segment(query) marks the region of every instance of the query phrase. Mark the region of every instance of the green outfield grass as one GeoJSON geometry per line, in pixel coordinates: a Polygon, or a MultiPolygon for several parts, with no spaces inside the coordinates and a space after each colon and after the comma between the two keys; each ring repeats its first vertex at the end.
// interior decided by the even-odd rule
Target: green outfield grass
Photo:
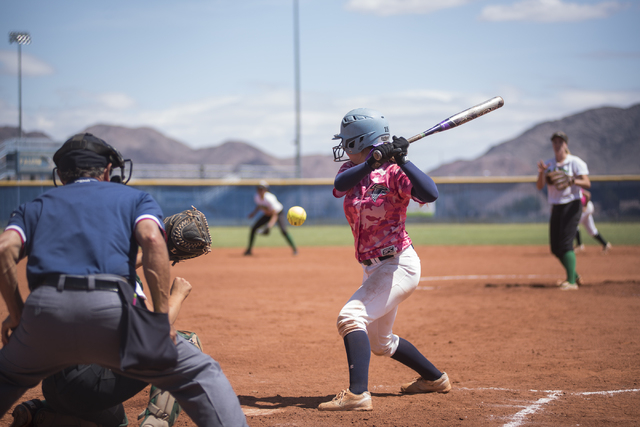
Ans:
{"type": "MultiPolygon", "coordinates": [[[[534,224],[408,224],[407,229],[413,241],[417,245],[548,245],[548,224],[536,223],[534,224]]],[[[298,246],[353,246],[353,239],[349,226],[314,226],[304,225],[299,227],[289,227],[290,233],[298,246]]],[[[640,223],[597,223],[600,234],[614,245],[640,245],[640,223]]],[[[213,247],[245,247],[248,241],[249,227],[212,227],[213,247]]],[[[282,247],[287,245],[276,226],[269,236],[256,236],[256,247],[282,247]]],[[[597,241],[590,236],[581,228],[583,243],[587,245],[598,245],[597,241]]]]}

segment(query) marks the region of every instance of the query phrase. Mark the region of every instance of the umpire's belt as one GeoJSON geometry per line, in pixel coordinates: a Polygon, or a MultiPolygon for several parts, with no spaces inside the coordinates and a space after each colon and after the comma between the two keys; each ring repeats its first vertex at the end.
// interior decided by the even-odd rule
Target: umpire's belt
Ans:
{"type": "Polygon", "coordinates": [[[49,286],[57,288],[58,291],[67,290],[97,290],[118,292],[118,282],[128,283],[124,277],[116,275],[107,274],[89,275],[85,276],[60,274],[62,275],[49,275],[39,284],[34,287],[34,289],[41,286],[49,286]]]}
{"type": "Polygon", "coordinates": [[[388,256],[383,256],[376,258],[367,259],[362,261],[362,264],[366,266],[370,266],[375,263],[377,263],[390,258],[394,257],[396,255],[386,255],[388,256]]]}

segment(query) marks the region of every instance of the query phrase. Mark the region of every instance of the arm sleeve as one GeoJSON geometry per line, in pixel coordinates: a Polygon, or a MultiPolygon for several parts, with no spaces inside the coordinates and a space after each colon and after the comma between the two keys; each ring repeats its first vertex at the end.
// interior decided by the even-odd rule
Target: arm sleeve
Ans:
{"type": "Polygon", "coordinates": [[[350,168],[343,172],[338,174],[335,179],[334,184],[334,188],[339,192],[346,192],[357,184],[366,176],[374,170],[365,162],[350,168]]]}
{"type": "Polygon", "coordinates": [[[430,177],[420,170],[412,163],[409,161],[400,166],[407,176],[412,184],[412,188],[411,192],[412,196],[420,200],[425,203],[430,203],[435,201],[439,195],[436,184],[430,177]]]}

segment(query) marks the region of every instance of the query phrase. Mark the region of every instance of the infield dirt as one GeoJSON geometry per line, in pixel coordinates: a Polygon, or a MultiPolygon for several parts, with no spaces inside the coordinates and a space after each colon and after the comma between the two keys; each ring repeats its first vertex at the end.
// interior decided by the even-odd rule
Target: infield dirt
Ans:
{"type": "MultiPolygon", "coordinates": [[[[448,394],[400,395],[400,385],[412,379],[415,373],[393,360],[372,356],[369,380],[375,410],[365,413],[329,413],[317,411],[316,406],[348,386],[347,364],[343,344],[334,325],[340,308],[361,283],[362,272],[353,255],[353,247],[318,248],[302,247],[295,258],[288,248],[255,248],[253,256],[244,257],[242,249],[215,249],[211,254],[173,266],[171,275],[184,277],[194,286],[175,326],[197,332],[206,352],[219,362],[239,397],[250,426],[503,426],[535,425],[540,426],[636,426],[640,420],[640,247],[616,247],[605,257],[594,245],[578,255],[578,270],[587,283],[577,291],[559,291],[555,281],[563,279],[563,269],[546,246],[474,246],[416,247],[422,261],[422,283],[412,296],[400,305],[394,332],[408,340],[452,380],[454,389],[448,394]]],[[[147,405],[148,388],[125,403],[131,426],[138,425],[137,416],[147,405]]],[[[22,294],[28,295],[23,261],[19,266],[22,294]]],[[[175,426],[195,426],[186,414],[182,414],[175,426]]],[[[23,400],[42,397],[38,386],[25,394],[23,400]]],[[[12,418],[9,413],[0,419],[0,426],[9,426],[12,418]]],[[[2,303],[0,316],[6,317],[6,306],[2,303]]]]}

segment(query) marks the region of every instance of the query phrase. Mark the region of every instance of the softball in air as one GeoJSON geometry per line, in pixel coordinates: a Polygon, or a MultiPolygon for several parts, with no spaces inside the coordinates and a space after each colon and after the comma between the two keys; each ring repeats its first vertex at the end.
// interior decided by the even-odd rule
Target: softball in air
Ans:
{"type": "Polygon", "coordinates": [[[299,206],[295,206],[290,208],[287,214],[287,218],[289,223],[294,226],[298,226],[302,225],[305,221],[307,217],[306,211],[301,207],[299,206]]]}

